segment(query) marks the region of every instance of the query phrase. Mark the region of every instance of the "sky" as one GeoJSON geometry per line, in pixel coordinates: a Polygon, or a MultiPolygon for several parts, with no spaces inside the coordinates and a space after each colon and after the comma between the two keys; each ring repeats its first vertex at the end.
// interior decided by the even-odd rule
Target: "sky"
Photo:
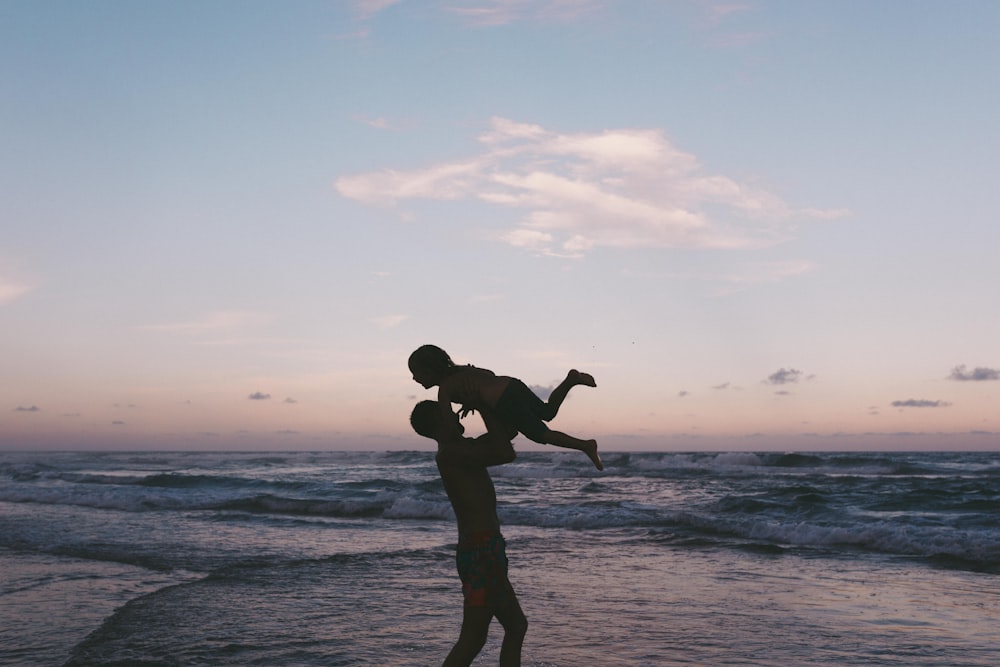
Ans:
{"type": "MultiPolygon", "coordinates": [[[[602,450],[1000,450],[1000,218],[1000,40],[1000,4],[992,0],[877,2],[858,0],[429,0],[45,2],[0,2],[0,449],[429,449],[406,421],[414,402],[436,396],[412,381],[406,359],[419,344],[436,343],[455,359],[522,379],[543,396],[574,367],[594,374],[598,386],[574,388],[552,427],[598,441],[602,450]]],[[[481,422],[469,417],[469,434],[482,433],[481,422]]]]}

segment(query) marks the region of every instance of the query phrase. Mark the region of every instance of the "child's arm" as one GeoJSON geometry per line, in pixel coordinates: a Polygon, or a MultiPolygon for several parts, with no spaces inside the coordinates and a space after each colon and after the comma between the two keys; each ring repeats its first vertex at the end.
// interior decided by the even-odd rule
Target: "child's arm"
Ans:
{"type": "Polygon", "coordinates": [[[442,414],[445,418],[449,420],[453,418],[452,405],[453,399],[453,389],[452,384],[447,381],[444,381],[439,384],[438,397],[438,404],[442,414]]]}

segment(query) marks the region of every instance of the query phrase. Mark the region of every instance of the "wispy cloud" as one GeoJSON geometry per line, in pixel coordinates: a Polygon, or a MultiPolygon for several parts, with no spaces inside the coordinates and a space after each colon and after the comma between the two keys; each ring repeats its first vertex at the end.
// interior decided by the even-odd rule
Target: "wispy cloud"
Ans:
{"type": "Polygon", "coordinates": [[[372,321],[379,329],[389,329],[394,328],[410,317],[407,315],[388,315],[377,317],[372,319],[372,321]]]}
{"type": "Polygon", "coordinates": [[[754,7],[750,3],[744,2],[718,2],[714,0],[703,0],[700,2],[706,15],[708,22],[713,25],[717,25],[723,22],[732,16],[752,11],[754,7]]]}
{"type": "Polygon", "coordinates": [[[787,240],[799,222],[843,216],[845,211],[793,207],[761,188],[721,175],[707,174],[695,156],[678,150],[660,129],[616,129],[593,133],[564,134],[502,118],[492,118],[489,130],[478,138],[483,151],[477,156],[405,171],[391,169],[341,177],[334,184],[340,195],[368,204],[394,205],[401,201],[419,199],[448,201],[471,200],[522,211],[520,219],[493,234],[494,239],[542,254],[577,258],[598,247],[635,248],[726,248],[759,247],[787,240]]]}
{"type": "Polygon", "coordinates": [[[462,17],[470,23],[479,26],[498,26],[524,21],[547,22],[570,22],[595,13],[602,9],[608,4],[606,0],[454,0],[446,7],[452,12],[462,17]]]}
{"type": "Polygon", "coordinates": [[[712,47],[726,49],[742,48],[771,38],[774,34],[772,30],[755,27],[750,20],[756,8],[753,4],[745,2],[719,2],[715,0],[700,0],[701,28],[704,32],[707,44],[712,47]]]}
{"type": "MultiPolygon", "coordinates": [[[[609,0],[442,0],[434,9],[438,11],[442,10],[458,17],[469,26],[484,28],[523,22],[546,23],[568,23],[596,14],[609,5],[609,0]]],[[[402,0],[353,0],[353,13],[355,20],[362,24],[369,23],[390,8],[402,4],[402,0]]],[[[363,38],[370,36],[370,29],[365,25],[356,32],[346,36],[363,38]]],[[[415,6],[430,5],[430,2],[411,3],[415,6]]]]}
{"type": "Polygon", "coordinates": [[[389,121],[384,117],[379,117],[371,118],[360,115],[354,115],[355,120],[368,126],[377,129],[390,129],[391,125],[389,121]]]}
{"type": "Polygon", "coordinates": [[[906,407],[919,408],[928,408],[947,407],[951,405],[951,403],[941,400],[909,399],[907,400],[898,400],[891,403],[892,406],[902,408],[906,407]]]}
{"type": "Polygon", "coordinates": [[[39,412],[42,410],[38,406],[34,405],[29,406],[19,406],[14,409],[15,412],[25,412],[30,413],[39,412]]]}
{"type": "Polygon", "coordinates": [[[400,3],[402,0],[354,0],[354,12],[356,17],[361,20],[368,20],[392,6],[400,3]]]}
{"type": "Polygon", "coordinates": [[[208,314],[197,320],[140,326],[142,330],[156,331],[186,335],[196,335],[257,326],[270,322],[271,316],[263,313],[242,311],[222,311],[208,314]]]}
{"type": "Polygon", "coordinates": [[[0,305],[4,305],[12,302],[31,291],[32,287],[22,282],[0,276],[0,305]]]}
{"type": "Polygon", "coordinates": [[[808,273],[815,269],[815,263],[805,260],[784,260],[780,261],[758,263],[747,266],[737,273],[730,273],[719,278],[722,284],[714,293],[718,296],[724,296],[741,292],[755,286],[771,284],[808,273]]]}
{"type": "Polygon", "coordinates": [[[967,371],[965,364],[954,367],[951,373],[948,377],[948,379],[959,381],[989,381],[1000,380],[1000,370],[984,367],[977,367],[971,371],[967,371]]]}

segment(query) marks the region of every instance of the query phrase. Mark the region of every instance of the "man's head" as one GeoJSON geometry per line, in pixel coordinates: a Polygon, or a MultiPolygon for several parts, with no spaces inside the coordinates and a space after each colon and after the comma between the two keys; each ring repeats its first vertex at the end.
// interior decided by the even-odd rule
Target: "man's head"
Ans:
{"type": "Polygon", "coordinates": [[[437,440],[441,440],[450,436],[460,435],[465,431],[455,414],[453,423],[446,419],[438,402],[430,400],[425,400],[418,403],[413,410],[410,417],[410,423],[416,433],[425,437],[437,440]]]}

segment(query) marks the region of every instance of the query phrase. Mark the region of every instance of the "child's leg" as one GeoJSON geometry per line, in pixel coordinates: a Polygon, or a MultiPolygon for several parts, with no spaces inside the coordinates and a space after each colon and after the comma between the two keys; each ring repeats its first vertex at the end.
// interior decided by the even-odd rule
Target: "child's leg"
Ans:
{"type": "Polygon", "coordinates": [[[582,451],[589,457],[598,470],[603,470],[604,466],[597,451],[597,445],[596,440],[582,440],[558,431],[554,431],[550,430],[547,435],[543,444],[549,444],[561,447],[582,451]]]}
{"type": "Polygon", "coordinates": [[[488,432],[496,435],[505,437],[512,440],[518,435],[518,430],[505,422],[492,410],[487,409],[485,410],[480,410],[480,415],[488,432]]]}
{"type": "Polygon", "coordinates": [[[550,395],[546,405],[546,412],[543,416],[544,421],[551,421],[557,414],[570,389],[577,385],[584,385],[592,387],[596,387],[596,383],[593,377],[589,374],[574,369],[569,371],[565,379],[554,389],[550,395]]]}

